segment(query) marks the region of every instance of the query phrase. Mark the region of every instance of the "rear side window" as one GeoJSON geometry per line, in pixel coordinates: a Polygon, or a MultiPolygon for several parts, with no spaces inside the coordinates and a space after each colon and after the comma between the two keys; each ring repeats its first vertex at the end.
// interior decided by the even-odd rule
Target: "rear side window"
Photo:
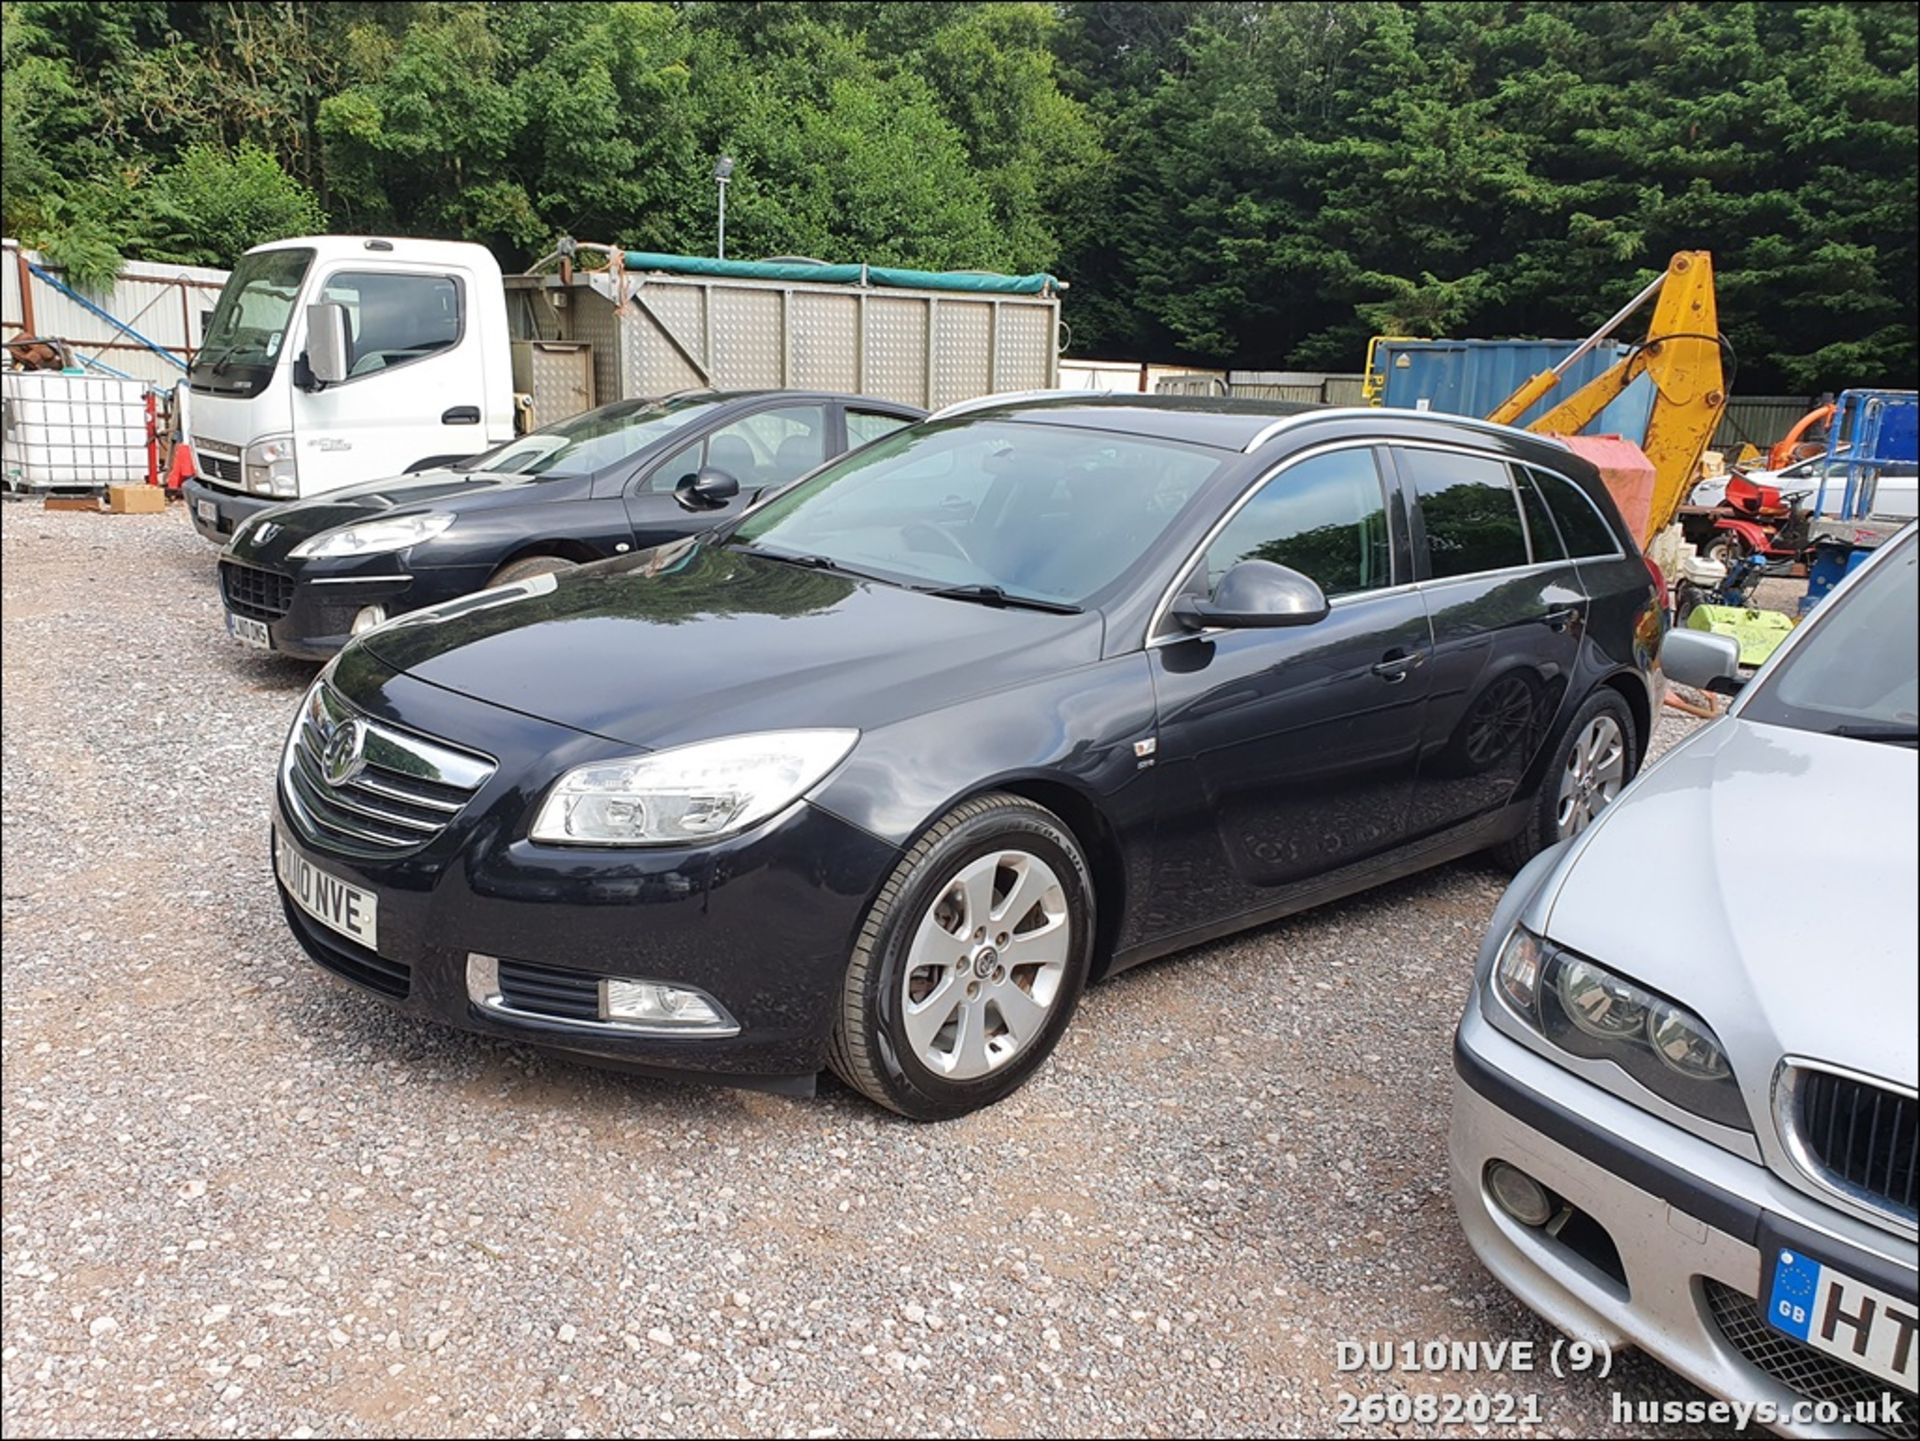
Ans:
{"type": "Polygon", "coordinates": [[[1536,563],[1566,559],[1567,553],[1553,520],[1529,472],[1524,467],[1515,471],[1515,484],[1520,495],[1529,535],[1533,557],[1536,563]]]}
{"type": "Polygon", "coordinates": [[[881,438],[911,423],[907,418],[895,415],[849,409],[845,413],[849,449],[856,449],[870,442],[881,438]]]}
{"type": "Polygon", "coordinates": [[[1505,461],[1450,451],[1406,449],[1397,452],[1400,466],[1413,483],[1424,524],[1431,576],[1437,579],[1525,566],[1530,562],[1518,502],[1505,461]]]}
{"type": "Polygon", "coordinates": [[[1622,550],[1619,541],[1594,504],[1580,488],[1557,474],[1538,470],[1529,470],[1531,475],[1539,486],[1566,542],[1570,555],[1575,559],[1615,555],[1622,550]]]}
{"type": "Polygon", "coordinates": [[[1243,560],[1259,559],[1287,566],[1313,579],[1328,597],[1382,588],[1391,584],[1391,548],[1382,488],[1372,450],[1357,448],[1330,452],[1290,466],[1267,481],[1214,540],[1206,555],[1208,595],[1227,570],[1243,560]]]}

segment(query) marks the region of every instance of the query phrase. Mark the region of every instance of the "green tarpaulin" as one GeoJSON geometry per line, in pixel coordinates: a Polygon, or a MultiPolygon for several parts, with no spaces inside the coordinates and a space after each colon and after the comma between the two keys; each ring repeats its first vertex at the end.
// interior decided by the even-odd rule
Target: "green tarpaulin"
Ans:
{"type": "Polygon", "coordinates": [[[627,270],[745,279],[878,286],[975,293],[1022,294],[1049,294],[1066,287],[1049,273],[1014,276],[983,272],[936,272],[855,264],[819,264],[801,261],[737,261],[630,250],[624,253],[627,270]]]}

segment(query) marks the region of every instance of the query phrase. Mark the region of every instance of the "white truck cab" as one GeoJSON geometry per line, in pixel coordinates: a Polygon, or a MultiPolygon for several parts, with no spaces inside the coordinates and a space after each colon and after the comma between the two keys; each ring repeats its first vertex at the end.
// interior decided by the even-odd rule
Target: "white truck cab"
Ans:
{"type": "Polygon", "coordinates": [[[208,539],[224,545],[242,520],[267,506],[479,453],[514,437],[514,405],[506,299],[499,265],[484,247],[471,243],[344,236],[292,238],[253,248],[240,259],[221,292],[189,375],[189,434],[197,475],[185,487],[194,526],[208,539]],[[310,327],[319,326],[322,357],[318,373],[310,355],[310,327]]]}

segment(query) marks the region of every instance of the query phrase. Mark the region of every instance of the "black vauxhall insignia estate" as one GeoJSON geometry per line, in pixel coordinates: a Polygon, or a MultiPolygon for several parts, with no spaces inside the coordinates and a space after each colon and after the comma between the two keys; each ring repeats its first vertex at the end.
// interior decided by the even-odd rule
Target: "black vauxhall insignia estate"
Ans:
{"type": "Polygon", "coordinates": [[[873,1100],[917,1119],[956,1117],[1015,1090],[1054,1047],[1089,979],[1487,847],[1515,861],[1578,831],[1635,772],[1657,703],[1662,594],[1594,469],[1556,441],[1468,419],[1402,412],[1084,396],[982,401],[942,413],[834,462],[701,536],[480,593],[388,621],[347,646],[305,696],[281,761],[271,844],[289,925],[315,962],[416,1014],[633,1069],[807,1093],[824,1064],[873,1100]]]}

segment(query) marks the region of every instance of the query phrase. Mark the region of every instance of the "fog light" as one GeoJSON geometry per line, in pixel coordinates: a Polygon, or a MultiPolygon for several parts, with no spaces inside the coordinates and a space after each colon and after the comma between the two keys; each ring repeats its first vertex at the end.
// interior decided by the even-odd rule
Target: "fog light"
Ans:
{"type": "Polygon", "coordinates": [[[729,1025],[717,1005],[700,992],[649,981],[609,978],[602,982],[602,1012],[606,1019],[651,1025],[712,1029],[729,1025]]]}
{"type": "Polygon", "coordinates": [[[1552,1216],[1555,1208],[1551,1194],[1530,1175],[1503,1161],[1489,1163],[1485,1173],[1485,1183],[1489,1193],[1502,1210],[1519,1223],[1531,1227],[1543,1226],[1552,1216]]]}
{"type": "Polygon", "coordinates": [[[357,612],[351,624],[351,634],[357,636],[385,622],[387,616],[382,605],[371,605],[363,608],[357,612]]]}

